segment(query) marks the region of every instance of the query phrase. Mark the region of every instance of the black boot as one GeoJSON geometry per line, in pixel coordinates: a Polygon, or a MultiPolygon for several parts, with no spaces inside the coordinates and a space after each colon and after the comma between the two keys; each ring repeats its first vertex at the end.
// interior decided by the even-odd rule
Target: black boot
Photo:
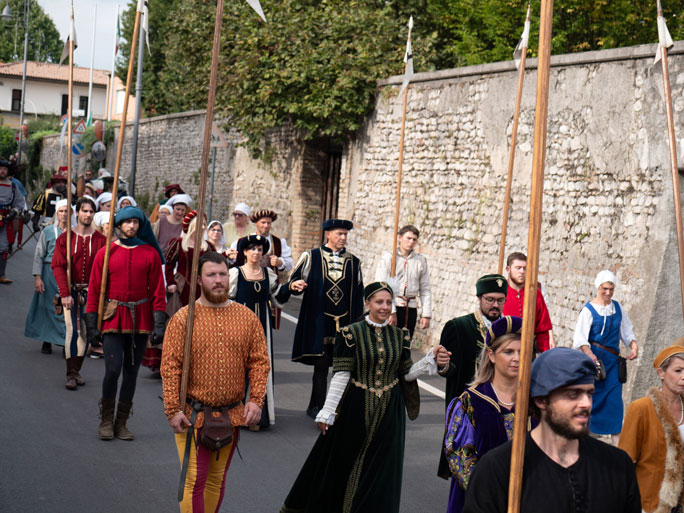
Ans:
{"type": "Polygon", "coordinates": [[[102,440],[112,440],[114,436],[114,427],[113,422],[114,418],[115,400],[114,398],[110,399],[101,398],[99,402],[101,420],[98,431],[98,437],[102,440]]]}
{"type": "Polygon", "coordinates": [[[49,342],[44,342],[42,343],[41,352],[43,354],[52,354],[52,344],[49,342]]]}
{"type": "Polygon", "coordinates": [[[77,361],[74,365],[74,369],[75,373],[74,378],[78,386],[84,386],[86,383],[80,374],[80,370],[82,366],[84,360],[84,356],[79,356],[73,359],[77,361]]]}
{"type": "Polygon", "coordinates": [[[67,379],[64,387],[68,390],[76,390],[78,386],[77,384],[76,377],[77,372],[76,367],[77,363],[75,358],[66,359],[66,365],[67,369],[66,374],[67,379]]]}
{"type": "Polygon", "coordinates": [[[123,401],[119,400],[117,408],[116,417],[114,423],[114,432],[117,438],[129,441],[134,439],[133,433],[128,430],[126,426],[126,422],[129,416],[132,415],[132,402],[128,401],[123,401]]]}

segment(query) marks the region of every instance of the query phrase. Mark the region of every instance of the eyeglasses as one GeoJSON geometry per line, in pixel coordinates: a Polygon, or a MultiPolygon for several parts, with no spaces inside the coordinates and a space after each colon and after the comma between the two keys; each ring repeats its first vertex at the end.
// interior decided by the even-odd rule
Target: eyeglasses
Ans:
{"type": "Polygon", "coordinates": [[[234,215],[232,216],[237,217],[245,217],[245,214],[237,212],[236,212],[232,214],[234,215]]]}
{"type": "Polygon", "coordinates": [[[489,305],[494,305],[492,304],[497,303],[498,305],[502,305],[506,302],[506,297],[497,299],[495,298],[483,296],[484,301],[489,305]]]}

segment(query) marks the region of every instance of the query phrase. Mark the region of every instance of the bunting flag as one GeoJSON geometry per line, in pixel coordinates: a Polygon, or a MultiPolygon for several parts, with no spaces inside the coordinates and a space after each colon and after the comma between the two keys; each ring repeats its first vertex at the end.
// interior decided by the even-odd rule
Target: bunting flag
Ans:
{"type": "Polygon", "coordinates": [[[260,4],[259,0],[247,0],[247,2],[260,17],[266,23],[266,19],[264,13],[260,4]]]}
{"type": "Polygon", "coordinates": [[[405,68],[405,72],[404,77],[401,88],[398,95],[401,95],[406,87],[407,87],[414,74],[413,61],[411,38],[411,33],[413,26],[413,19],[411,15],[409,22],[409,28],[406,49],[404,58],[405,68]]]}
{"type": "Polygon", "coordinates": [[[662,11],[660,0],[657,0],[657,22],[659,41],[654,62],[654,65],[660,61],[662,55],[661,48],[669,49],[674,44],[665,21],[662,11]]]}
{"type": "Polygon", "coordinates": [[[61,65],[68,56],[69,54],[69,41],[73,39],[74,45],[74,51],[78,46],[77,38],[74,25],[73,8],[70,20],[70,27],[69,34],[66,39],[60,59],[59,64],[61,65]]]}
{"type": "Polygon", "coordinates": [[[530,17],[531,7],[528,3],[528,7],[526,19],[524,26],[524,29],[518,44],[515,49],[513,54],[515,62],[516,68],[519,69],[523,53],[527,50],[528,46],[530,30],[530,17]]]}

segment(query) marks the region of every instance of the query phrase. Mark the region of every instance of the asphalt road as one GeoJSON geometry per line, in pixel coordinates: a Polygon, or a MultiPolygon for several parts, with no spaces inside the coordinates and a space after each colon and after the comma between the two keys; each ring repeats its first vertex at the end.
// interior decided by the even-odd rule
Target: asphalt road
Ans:
{"type": "MultiPolygon", "coordinates": [[[[0,458],[2,469],[0,480],[0,512],[15,513],[137,513],[178,511],[176,496],[179,474],[179,462],[173,435],[164,415],[160,398],[161,382],[150,377],[148,369],[141,368],[134,403],[134,415],[127,424],[137,437],[135,441],[100,441],[96,435],[98,424],[98,402],[104,365],[102,360],[86,359],[81,373],[88,383],[77,391],[64,390],[65,365],[59,350],[50,355],[40,354],[40,342],[23,337],[24,323],[33,292],[31,261],[35,245],[33,241],[8,262],[7,275],[15,281],[13,285],[0,285],[0,399],[4,412],[0,425],[0,458]]],[[[222,512],[258,513],[278,511],[318,434],[315,424],[304,412],[309,398],[312,369],[289,361],[294,324],[283,319],[281,330],[275,334],[276,406],[276,425],[259,433],[243,430],[240,442],[242,460],[236,455],[229,470],[222,512]]],[[[443,430],[444,400],[421,390],[421,416],[407,425],[401,512],[417,513],[446,511],[449,484],[436,476],[437,457],[443,430]]],[[[299,303],[294,299],[286,311],[297,316],[299,303]]],[[[442,378],[427,379],[431,385],[443,389],[442,378]]]]}

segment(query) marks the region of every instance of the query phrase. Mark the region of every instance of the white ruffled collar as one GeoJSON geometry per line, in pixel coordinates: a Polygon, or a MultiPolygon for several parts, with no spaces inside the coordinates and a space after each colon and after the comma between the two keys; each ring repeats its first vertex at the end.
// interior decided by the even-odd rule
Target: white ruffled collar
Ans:
{"type": "Polygon", "coordinates": [[[369,315],[366,315],[365,318],[366,322],[370,325],[374,327],[381,328],[387,326],[389,322],[389,319],[388,319],[382,323],[377,323],[371,320],[369,315]]]}

